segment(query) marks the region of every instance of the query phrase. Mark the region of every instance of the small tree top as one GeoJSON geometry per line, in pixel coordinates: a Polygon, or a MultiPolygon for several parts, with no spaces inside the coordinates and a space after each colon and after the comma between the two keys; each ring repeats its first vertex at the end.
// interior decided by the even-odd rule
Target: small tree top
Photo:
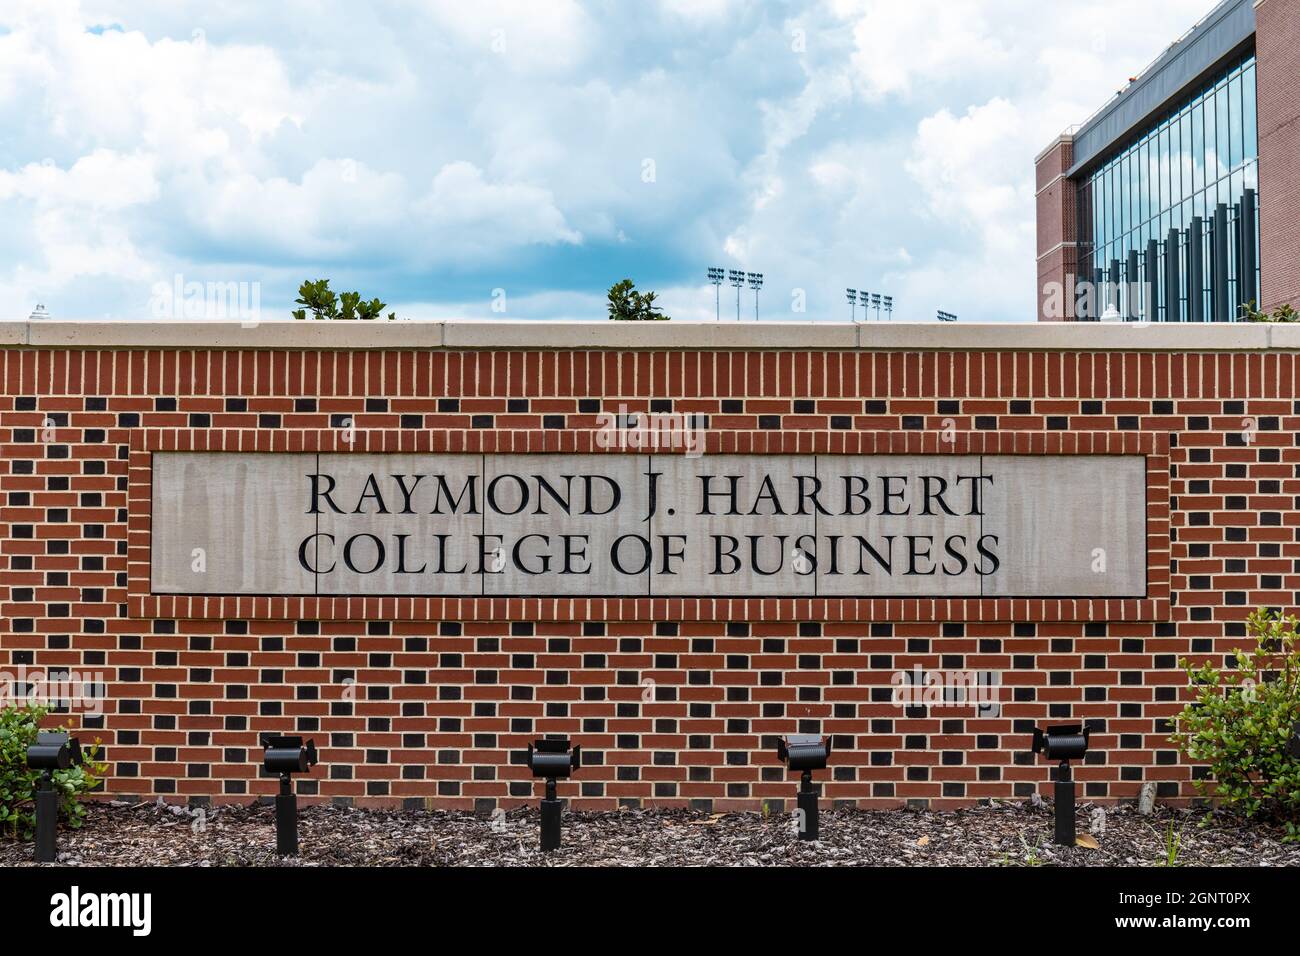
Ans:
{"type": "Polygon", "coordinates": [[[608,293],[609,320],[652,321],[667,320],[671,317],[663,313],[661,309],[655,305],[656,293],[652,292],[643,293],[636,291],[633,280],[627,278],[611,286],[608,293]]]}
{"type": "MultiPolygon", "coordinates": [[[[312,320],[373,320],[379,318],[386,304],[377,298],[364,302],[358,292],[343,292],[337,295],[330,289],[328,278],[314,281],[304,281],[299,288],[299,295],[295,303],[304,307],[291,312],[295,320],[306,320],[309,312],[312,320]]],[[[395,313],[390,312],[387,317],[390,322],[396,319],[395,313]]]]}

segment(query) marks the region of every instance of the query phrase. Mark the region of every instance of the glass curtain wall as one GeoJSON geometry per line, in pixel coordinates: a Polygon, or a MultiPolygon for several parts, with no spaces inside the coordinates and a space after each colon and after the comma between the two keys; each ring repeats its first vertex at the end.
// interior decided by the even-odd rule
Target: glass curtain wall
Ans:
{"type": "Polygon", "coordinates": [[[1236,63],[1097,168],[1081,183],[1078,195],[1080,275],[1078,279],[1076,313],[1080,319],[1113,319],[1156,321],[1236,321],[1244,303],[1259,302],[1259,257],[1255,57],[1251,54],[1236,63]]]}

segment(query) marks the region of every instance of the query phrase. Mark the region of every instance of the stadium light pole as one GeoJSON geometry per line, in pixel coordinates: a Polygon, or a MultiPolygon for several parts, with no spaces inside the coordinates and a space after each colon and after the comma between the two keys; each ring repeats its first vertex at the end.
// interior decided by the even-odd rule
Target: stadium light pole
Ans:
{"type": "Polygon", "coordinates": [[[856,322],[855,309],[858,294],[856,289],[846,289],[846,294],[847,300],[851,307],[851,322],[856,322]]]}
{"type": "Polygon", "coordinates": [[[708,278],[711,284],[715,285],[715,321],[720,321],[720,287],[724,280],[725,276],[725,272],[723,268],[719,267],[708,267],[708,278]]]}
{"type": "Polygon", "coordinates": [[[736,316],[738,323],[740,320],[740,302],[741,290],[746,281],[746,273],[742,270],[728,270],[728,276],[730,284],[736,288],[736,316]]]}
{"type": "Polygon", "coordinates": [[[881,304],[881,295],[878,293],[871,293],[872,306],[875,310],[876,316],[876,320],[879,321],[881,304]]]}
{"type": "Polygon", "coordinates": [[[892,321],[892,315],[893,301],[892,296],[887,296],[883,296],[883,302],[886,315],[886,321],[892,321]]]}
{"type": "Polygon", "coordinates": [[[957,316],[958,315],[941,310],[937,312],[937,319],[942,322],[957,322],[957,316]]]}
{"type": "Polygon", "coordinates": [[[749,287],[754,291],[755,299],[755,321],[758,322],[758,293],[763,284],[763,274],[750,272],[747,276],[749,287]]]}

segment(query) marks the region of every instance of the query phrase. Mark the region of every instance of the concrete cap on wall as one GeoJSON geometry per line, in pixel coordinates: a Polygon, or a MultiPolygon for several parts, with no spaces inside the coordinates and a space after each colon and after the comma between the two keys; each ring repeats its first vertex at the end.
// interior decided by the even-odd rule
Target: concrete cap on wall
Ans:
{"type": "Polygon", "coordinates": [[[393,349],[740,350],[1045,351],[1233,351],[1300,350],[1300,325],[1266,323],[1192,324],[1088,323],[892,323],[696,322],[400,321],[266,322],[251,324],[211,321],[40,321],[0,322],[0,347],[115,349],[217,349],[364,350],[393,349]]]}

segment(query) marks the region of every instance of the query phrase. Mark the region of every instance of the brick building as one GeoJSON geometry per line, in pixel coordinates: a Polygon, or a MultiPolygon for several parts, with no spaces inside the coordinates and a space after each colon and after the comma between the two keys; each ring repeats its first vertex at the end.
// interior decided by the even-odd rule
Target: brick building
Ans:
{"type": "Polygon", "coordinates": [[[1300,306],[1300,55],[1300,0],[1224,0],[1083,124],[1054,140],[1036,159],[1037,221],[1037,289],[1040,321],[1093,320],[1173,322],[1233,321],[1250,301],[1270,311],[1282,304],[1300,306]]]}
{"type": "MultiPolygon", "coordinates": [[[[795,731],[833,734],[837,747],[824,798],[867,807],[914,802],[940,806],[1026,796],[1045,785],[1050,768],[1025,754],[1034,723],[1088,721],[1094,749],[1076,770],[1087,800],[1128,800],[1148,780],[1166,797],[1188,796],[1193,772],[1167,743],[1168,721],[1188,695],[1179,656],[1221,657],[1242,643],[1253,606],[1297,604],[1300,329],[1287,327],[1023,326],[359,323],[261,325],[27,322],[0,324],[0,672],[10,680],[71,672],[104,682],[102,713],[71,713],[84,738],[102,738],[111,768],[106,793],[122,798],[235,801],[275,791],[256,765],[260,732],[299,732],[317,738],[322,765],[299,785],[304,795],[367,804],[491,808],[536,796],[518,754],[536,734],[567,733],[584,746],[584,768],[560,793],[587,807],[678,804],[747,809],[792,798],[792,786],[771,751],[775,735],[795,731]],[[606,456],[614,472],[627,450],[600,446],[599,415],[655,412],[703,415],[704,455],[1019,456],[1126,456],[1139,460],[1137,586],[1103,597],[969,593],[675,596],[566,594],[330,594],[186,593],[160,588],[150,535],[161,535],[158,465],[163,456],[193,449],[224,455],[515,453],[606,456]],[[1004,695],[998,711],[893,697],[895,675],[916,670],[996,672],[1004,695]]],[[[1070,501],[1036,531],[1070,549],[1070,501]]],[[[264,512],[266,549],[273,549],[274,507],[264,512]]]]}

